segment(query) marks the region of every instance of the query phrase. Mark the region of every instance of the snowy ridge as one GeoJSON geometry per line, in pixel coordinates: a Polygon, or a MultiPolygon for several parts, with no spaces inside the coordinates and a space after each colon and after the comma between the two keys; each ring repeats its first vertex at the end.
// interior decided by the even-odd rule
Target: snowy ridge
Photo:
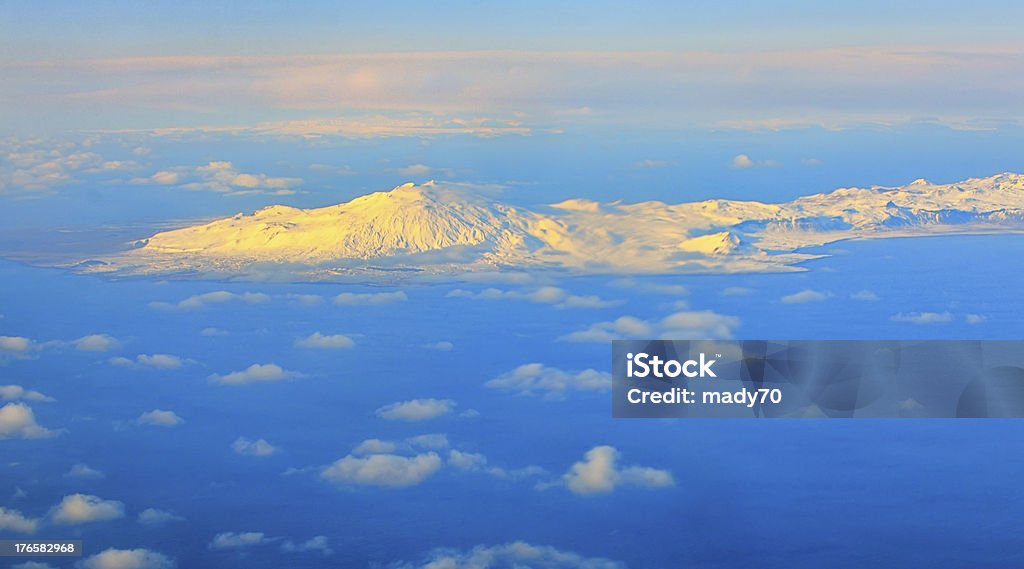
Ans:
{"type": "Polygon", "coordinates": [[[813,257],[796,250],[843,239],[1024,230],[1024,175],[1006,173],[942,186],[920,179],[901,187],[843,188],[774,205],[750,201],[714,200],[671,205],[653,201],[629,204],[573,199],[533,211],[511,206],[459,186],[429,182],[422,185],[407,184],[329,207],[306,209],[277,205],[204,224],[159,233],[137,243],[135,250],[89,265],[88,270],[136,273],[213,273],[239,275],[270,271],[288,272],[291,278],[314,280],[392,270],[441,273],[502,269],[558,269],[578,273],[627,273],[728,272],[795,270],[794,264],[813,257]]]}

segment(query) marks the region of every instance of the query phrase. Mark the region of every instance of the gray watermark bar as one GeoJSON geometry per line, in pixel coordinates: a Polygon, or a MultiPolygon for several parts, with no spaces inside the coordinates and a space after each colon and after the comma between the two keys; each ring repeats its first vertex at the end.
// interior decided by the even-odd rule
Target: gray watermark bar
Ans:
{"type": "Polygon", "coordinates": [[[835,340],[625,340],[612,342],[612,415],[618,418],[1024,418],[1024,340],[835,340]]]}
{"type": "Polygon", "coordinates": [[[49,541],[31,540],[0,540],[0,557],[69,557],[82,555],[83,544],[82,540],[53,540],[49,541]]]}

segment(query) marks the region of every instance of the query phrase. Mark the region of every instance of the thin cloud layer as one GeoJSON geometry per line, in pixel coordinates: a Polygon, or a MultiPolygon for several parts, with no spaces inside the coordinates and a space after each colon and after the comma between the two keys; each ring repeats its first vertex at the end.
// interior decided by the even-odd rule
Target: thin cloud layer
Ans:
{"type": "Polygon", "coordinates": [[[701,311],[680,311],[658,320],[646,320],[631,316],[623,316],[613,321],[598,322],[585,329],[562,336],[561,340],[571,342],[592,342],[601,343],[630,338],[651,339],[686,339],[690,338],[727,339],[732,337],[733,330],[740,325],[740,318],[724,315],[708,310],[701,311]]]}

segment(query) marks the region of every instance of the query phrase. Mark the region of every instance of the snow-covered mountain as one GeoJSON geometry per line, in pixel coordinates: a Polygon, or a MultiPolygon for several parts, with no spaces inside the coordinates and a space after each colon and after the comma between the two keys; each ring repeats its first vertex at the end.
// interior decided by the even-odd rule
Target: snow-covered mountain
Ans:
{"type": "Polygon", "coordinates": [[[749,201],[712,200],[671,205],[655,201],[631,204],[574,199],[531,210],[511,206],[462,186],[430,182],[420,185],[407,184],[325,208],[301,209],[278,205],[200,225],[159,233],[137,243],[132,251],[89,265],[90,270],[114,270],[132,272],[183,272],[245,274],[279,270],[300,278],[319,279],[387,270],[454,272],[508,268],[528,269],[549,268],[581,273],[620,273],[725,272],[793,269],[794,264],[813,257],[797,249],[848,238],[1024,230],[1024,175],[1006,173],[942,186],[919,180],[902,187],[843,188],[775,205],[749,201]]]}

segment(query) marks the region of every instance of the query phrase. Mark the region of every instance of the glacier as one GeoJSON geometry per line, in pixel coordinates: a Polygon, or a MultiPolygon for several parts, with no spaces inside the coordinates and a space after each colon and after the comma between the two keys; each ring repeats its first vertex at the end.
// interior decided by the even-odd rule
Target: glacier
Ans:
{"type": "Polygon", "coordinates": [[[133,243],[123,252],[83,261],[74,266],[84,272],[249,278],[279,278],[300,281],[393,279],[507,270],[547,270],[573,274],[660,274],[787,271],[802,270],[800,263],[820,256],[802,250],[846,239],[1024,231],[1024,175],[1009,172],[950,184],[936,184],[920,179],[899,187],[842,188],[775,204],[721,199],[675,204],[652,201],[637,203],[605,203],[579,198],[539,207],[525,208],[502,203],[494,192],[477,192],[470,186],[442,182],[410,183],[333,206],[305,209],[276,204],[254,212],[158,233],[133,243]]]}

